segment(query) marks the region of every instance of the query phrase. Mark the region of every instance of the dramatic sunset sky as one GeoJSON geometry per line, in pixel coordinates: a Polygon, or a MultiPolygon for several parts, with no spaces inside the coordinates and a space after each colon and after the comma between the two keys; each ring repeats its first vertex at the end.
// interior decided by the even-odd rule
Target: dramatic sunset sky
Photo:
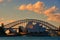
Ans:
{"type": "Polygon", "coordinates": [[[2,23],[7,24],[14,21],[24,19],[37,19],[41,20],[46,21],[58,27],[60,24],[60,0],[0,0],[0,25],[2,23]]]}

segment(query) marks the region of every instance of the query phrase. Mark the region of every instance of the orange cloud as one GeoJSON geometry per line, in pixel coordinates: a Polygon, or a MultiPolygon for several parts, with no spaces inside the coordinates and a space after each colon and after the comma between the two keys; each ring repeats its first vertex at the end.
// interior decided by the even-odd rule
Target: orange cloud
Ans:
{"type": "Polygon", "coordinates": [[[17,9],[22,10],[26,10],[26,5],[22,4],[24,5],[22,5],[17,9]]]}
{"type": "Polygon", "coordinates": [[[0,3],[4,2],[2,1],[4,0],[0,0],[0,3]]]}
{"type": "Polygon", "coordinates": [[[44,11],[44,14],[48,16],[53,15],[51,14],[55,13],[58,8],[57,8],[54,6],[52,6],[52,7],[44,11]]]}
{"type": "Polygon", "coordinates": [[[51,14],[53,15],[49,16],[47,20],[53,21],[60,22],[60,14],[51,14]]]}
{"type": "Polygon", "coordinates": [[[11,0],[0,0],[0,3],[9,2],[13,1],[11,0]]]}
{"type": "Polygon", "coordinates": [[[23,5],[19,6],[19,8],[17,9],[22,10],[26,10],[33,11],[37,13],[41,13],[43,11],[44,7],[44,6],[43,2],[37,1],[39,2],[34,3],[36,4],[31,4],[31,3],[27,5],[23,5]]]}
{"type": "Polygon", "coordinates": [[[44,9],[44,3],[39,1],[34,4],[33,5],[33,11],[38,13],[42,13],[42,12],[44,9]]]}
{"type": "Polygon", "coordinates": [[[32,4],[28,4],[26,7],[26,9],[32,11],[33,9],[33,5],[32,4]]]}
{"type": "Polygon", "coordinates": [[[20,7],[17,9],[22,10],[26,10],[33,11],[40,14],[42,13],[46,15],[48,17],[47,20],[53,21],[60,22],[60,13],[57,13],[58,8],[55,6],[51,6],[53,7],[47,8],[48,7],[44,6],[44,3],[39,1],[34,4],[31,4],[31,3],[27,5],[23,4],[25,5],[18,6],[20,7]]]}
{"type": "Polygon", "coordinates": [[[57,8],[54,6],[44,11],[44,14],[49,17],[46,19],[52,21],[60,22],[60,13],[56,13],[56,12],[58,8],[57,8]]]}

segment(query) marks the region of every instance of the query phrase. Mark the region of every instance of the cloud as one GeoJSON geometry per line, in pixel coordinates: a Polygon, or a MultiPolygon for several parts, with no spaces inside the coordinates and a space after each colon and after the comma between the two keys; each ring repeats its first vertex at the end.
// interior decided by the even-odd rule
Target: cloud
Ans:
{"type": "Polygon", "coordinates": [[[0,0],[0,3],[9,2],[13,1],[11,0],[0,0]]]}
{"type": "Polygon", "coordinates": [[[45,15],[49,16],[55,13],[56,12],[58,8],[55,7],[57,6],[52,6],[52,7],[45,10],[44,13],[45,15]]]}
{"type": "Polygon", "coordinates": [[[0,0],[0,3],[3,3],[3,0],[0,0]]]}
{"type": "Polygon", "coordinates": [[[44,3],[42,2],[38,2],[40,1],[36,2],[33,6],[33,11],[38,13],[42,13],[42,12],[44,9],[44,3]]]}
{"type": "Polygon", "coordinates": [[[26,10],[26,5],[22,4],[24,5],[22,5],[17,9],[22,10],[26,10]]]}
{"type": "Polygon", "coordinates": [[[52,6],[52,7],[44,11],[44,14],[48,17],[47,20],[53,21],[60,22],[60,13],[56,13],[56,11],[59,9],[55,6],[52,6]]]}
{"type": "Polygon", "coordinates": [[[33,5],[32,4],[28,4],[26,7],[26,9],[32,11],[33,9],[33,5]]]}
{"type": "Polygon", "coordinates": [[[53,14],[47,17],[49,18],[47,20],[58,22],[60,22],[60,14],[53,14]]]}
{"type": "Polygon", "coordinates": [[[26,10],[33,11],[40,14],[42,13],[48,17],[47,20],[53,21],[60,22],[60,13],[57,13],[58,8],[55,6],[53,6],[49,8],[46,7],[43,2],[37,1],[39,2],[37,2],[33,4],[30,3],[26,5],[24,4],[20,5],[18,9],[21,10],[26,10]]]}
{"type": "Polygon", "coordinates": [[[36,4],[30,4],[32,3],[25,5],[26,4],[20,5],[18,9],[21,10],[26,10],[33,11],[37,13],[41,13],[43,11],[44,7],[44,6],[43,2],[37,1],[39,2],[34,3],[36,4]]]}
{"type": "Polygon", "coordinates": [[[5,24],[10,23],[16,21],[11,19],[9,20],[0,19],[0,24],[3,23],[5,24]]]}

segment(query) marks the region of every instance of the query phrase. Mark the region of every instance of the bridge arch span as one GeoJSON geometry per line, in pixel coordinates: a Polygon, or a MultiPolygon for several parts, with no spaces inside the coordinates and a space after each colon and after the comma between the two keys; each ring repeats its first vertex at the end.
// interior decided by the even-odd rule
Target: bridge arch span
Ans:
{"type": "Polygon", "coordinates": [[[55,30],[59,29],[55,26],[47,22],[41,20],[33,19],[23,19],[25,20],[20,20],[7,24],[3,26],[8,27],[10,27],[11,28],[22,23],[33,21],[34,22],[38,22],[44,25],[50,29],[55,29],[55,30]]]}

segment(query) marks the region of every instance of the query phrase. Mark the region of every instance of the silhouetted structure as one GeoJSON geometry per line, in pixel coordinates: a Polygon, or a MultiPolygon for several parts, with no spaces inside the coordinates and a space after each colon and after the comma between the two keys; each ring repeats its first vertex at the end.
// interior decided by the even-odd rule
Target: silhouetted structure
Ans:
{"type": "Polygon", "coordinates": [[[43,28],[42,24],[41,26],[40,23],[36,23],[35,25],[31,24],[34,22],[29,22],[26,27],[27,27],[27,31],[28,35],[35,36],[48,36],[48,32],[46,32],[46,28],[43,28]],[[32,27],[32,28],[29,27],[33,26],[32,27]]]}
{"type": "Polygon", "coordinates": [[[33,25],[31,20],[29,23],[28,21],[28,24],[26,26],[26,31],[28,34],[30,30],[31,32],[33,25]]]}
{"type": "Polygon", "coordinates": [[[60,25],[59,27],[59,32],[60,30],[60,25]]]}
{"type": "Polygon", "coordinates": [[[6,34],[4,30],[4,24],[2,22],[0,29],[0,36],[5,36],[6,34]]]}
{"type": "Polygon", "coordinates": [[[19,26],[19,33],[24,31],[22,31],[22,26],[19,26]]]}
{"type": "MultiPolygon", "coordinates": [[[[21,35],[26,35],[26,32],[28,36],[29,35],[36,36],[34,35],[41,36],[47,36],[49,34],[53,34],[51,33],[56,34],[57,34],[57,32],[52,30],[58,30],[57,27],[56,27],[52,25],[47,22],[42,21],[40,20],[32,19],[28,19],[26,20],[20,20],[10,23],[6,25],[5,26],[2,22],[0,29],[0,36],[2,36],[6,35],[5,32],[6,30],[10,30],[10,32],[14,35],[12,36],[17,35],[23,34],[21,35]],[[17,30],[16,31],[13,27],[20,24],[27,22],[26,23],[28,22],[28,24],[27,24],[25,29],[21,26],[18,27],[20,28],[16,28],[20,31],[18,33],[17,30]],[[44,28],[43,26],[39,24],[42,24],[46,27],[44,28]],[[4,26],[6,27],[10,27],[8,28],[4,28],[4,26]],[[33,24],[34,21],[36,24],[33,24]],[[47,26],[48,28],[49,29],[46,29],[47,26]],[[47,31],[45,30],[49,30],[47,31]]],[[[60,31],[60,28],[59,29],[60,31]]],[[[10,34],[10,36],[11,36],[11,35],[10,34]]]]}

